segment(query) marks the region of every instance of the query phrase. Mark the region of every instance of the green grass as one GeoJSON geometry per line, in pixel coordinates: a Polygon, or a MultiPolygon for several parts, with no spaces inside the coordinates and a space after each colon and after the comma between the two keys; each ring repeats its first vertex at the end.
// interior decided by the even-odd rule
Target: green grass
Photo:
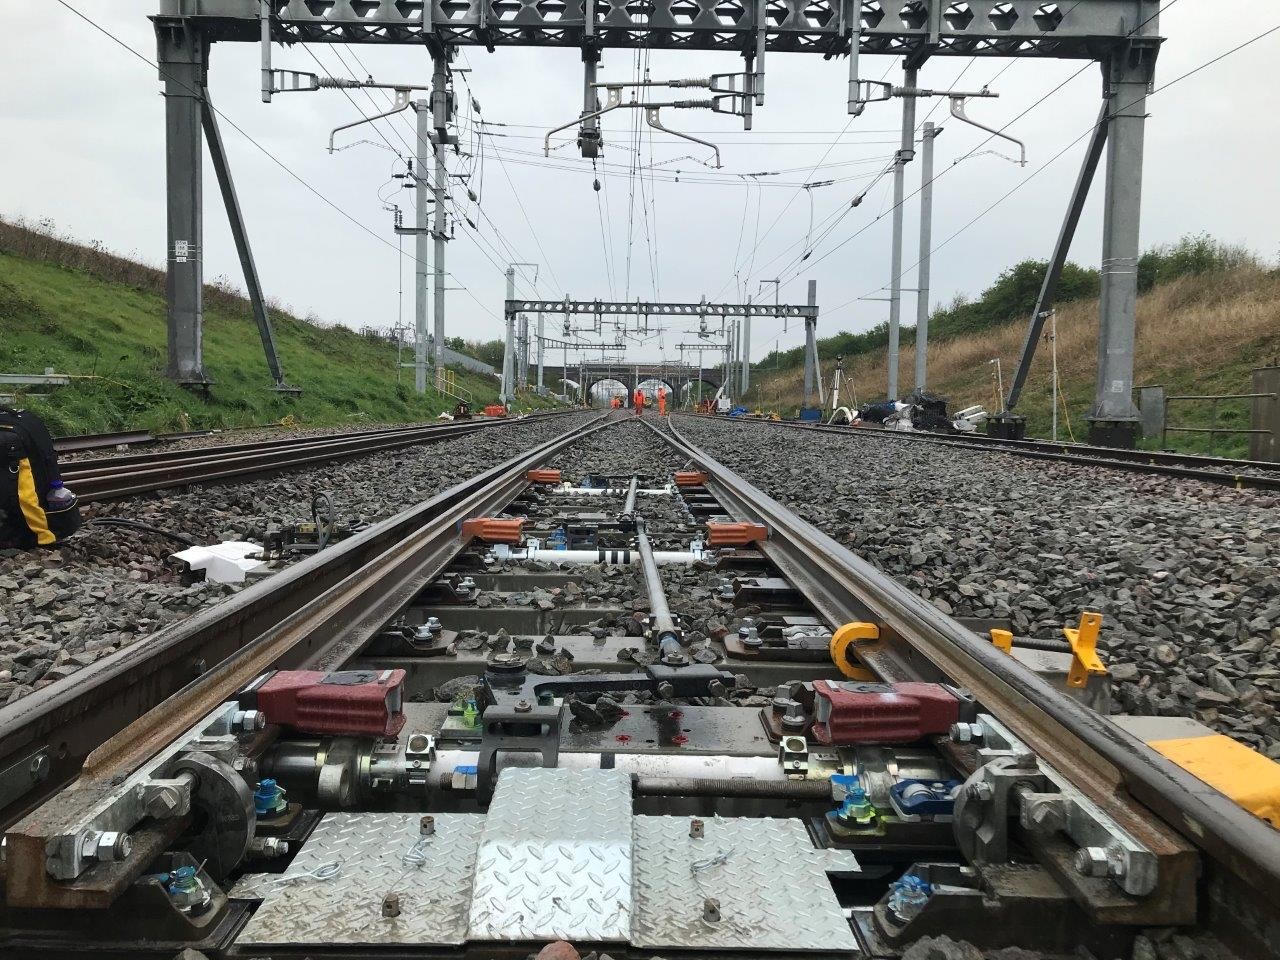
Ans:
{"type": "MultiPolygon", "coordinates": [[[[322,328],[275,310],[271,316],[287,381],[304,391],[299,398],[274,392],[256,327],[246,305],[207,304],[204,325],[204,355],[207,374],[214,382],[207,400],[164,379],[166,348],[165,301],[158,293],[131,284],[111,281],[78,269],[0,252],[0,373],[41,373],[46,368],[82,377],[66,388],[31,388],[45,397],[20,396],[20,401],[43,416],[56,436],[137,428],[165,431],[265,424],[290,416],[307,425],[349,425],[424,421],[454,407],[454,400],[433,393],[419,398],[412,389],[412,370],[404,370],[397,384],[395,346],[340,327],[322,328]]],[[[457,382],[473,394],[477,407],[497,401],[497,381],[458,369],[457,382]]],[[[524,408],[546,404],[534,398],[519,405],[524,408]]]]}

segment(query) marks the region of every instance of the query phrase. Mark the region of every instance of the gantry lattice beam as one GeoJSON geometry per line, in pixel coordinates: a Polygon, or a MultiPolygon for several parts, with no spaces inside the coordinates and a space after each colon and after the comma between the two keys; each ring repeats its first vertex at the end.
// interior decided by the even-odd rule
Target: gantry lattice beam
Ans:
{"type": "MultiPolygon", "coordinates": [[[[1143,22],[1155,22],[1159,0],[967,0],[610,0],[343,0],[271,0],[273,39],[280,42],[327,42],[388,44],[441,43],[447,45],[688,49],[748,52],[763,21],[768,51],[843,55],[850,51],[856,5],[860,53],[906,54],[925,49],[931,55],[1102,59],[1143,22]]],[[[184,18],[199,25],[209,40],[260,41],[260,0],[161,0],[160,16],[184,18]]]]}
{"type": "Polygon", "coordinates": [[[818,306],[780,304],[682,303],[634,301],[527,300],[511,299],[505,301],[505,314],[540,313],[567,315],[662,317],[740,317],[749,314],[755,317],[798,318],[818,316],[818,306]]]}

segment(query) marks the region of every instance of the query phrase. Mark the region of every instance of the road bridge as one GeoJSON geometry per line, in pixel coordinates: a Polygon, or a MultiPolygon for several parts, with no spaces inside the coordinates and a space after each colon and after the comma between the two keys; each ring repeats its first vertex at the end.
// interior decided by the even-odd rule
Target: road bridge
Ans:
{"type": "Polygon", "coordinates": [[[681,397],[685,388],[698,381],[703,382],[705,395],[712,395],[723,383],[723,369],[719,367],[699,367],[689,364],[656,361],[631,363],[615,362],[597,362],[563,365],[544,364],[544,383],[549,389],[558,392],[562,380],[566,379],[578,384],[588,394],[592,386],[607,381],[616,381],[626,388],[628,395],[634,392],[637,385],[650,381],[658,381],[666,385],[675,397],[681,397]]]}

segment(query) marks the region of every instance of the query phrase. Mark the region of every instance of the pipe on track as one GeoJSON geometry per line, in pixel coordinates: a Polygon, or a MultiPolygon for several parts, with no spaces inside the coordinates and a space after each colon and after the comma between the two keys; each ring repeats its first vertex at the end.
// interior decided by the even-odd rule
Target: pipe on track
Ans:
{"type": "Polygon", "coordinates": [[[642,525],[638,532],[638,548],[650,610],[651,624],[662,653],[678,651],[680,635],[670,611],[652,548],[646,532],[642,525]]]}
{"type": "Polygon", "coordinates": [[[634,516],[636,509],[636,502],[638,486],[638,477],[634,476],[630,480],[622,512],[623,517],[629,518],[634,516]]]}

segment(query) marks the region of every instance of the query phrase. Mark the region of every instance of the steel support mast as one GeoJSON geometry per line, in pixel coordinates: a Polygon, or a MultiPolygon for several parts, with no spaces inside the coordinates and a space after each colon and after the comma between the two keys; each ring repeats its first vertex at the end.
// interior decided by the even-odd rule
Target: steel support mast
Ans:
{"type": "Polygon", "coordinates": [[[428,356],[428,308],[430,209],[430,190],[426,174],[431,142],[431,104],[429,100],[418,100],[413,103],[416,120],[416,156],[414,178],[416,212],[414,241],[415,251],[415,391],[420,395],[426,392],[428,356]]]}
{"type": "Polygon", "coordinates": [[[931,259],[934,141],[940,131],[932,121],[926,121],[923,126],[921,153],[921,178],[919,238],[919,254],[916,311],[915,346],[915,387],[922,392],[927,386],[927,363],[931,259]]]}
{"type": "MultiPolygon", "coordinates": [[[[905,167],[914,157],[914,135],[917,97],[909,95],[902,98],[901,140],[894,167],[894,205],[892,215],[891,265],[887,360],[888,364],[887,393],[889,400],[898,400],[899,360],[901,305],[901,285],[903,250],[903,227],[905,184],[905,167]]],[[[913,66],[905,71],[904,89],[915,90],[917,83],[917,70],[913,66]]]]}

